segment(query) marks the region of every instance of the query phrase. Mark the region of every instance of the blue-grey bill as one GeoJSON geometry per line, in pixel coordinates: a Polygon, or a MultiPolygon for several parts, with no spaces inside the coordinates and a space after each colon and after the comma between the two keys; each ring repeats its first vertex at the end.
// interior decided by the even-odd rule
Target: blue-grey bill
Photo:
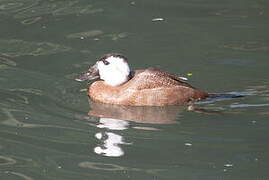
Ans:
{"type": "Polygon", "coordinates": [[[91,66],[87,72],[82,74],[83,75],[78,76],[80,77],[75,78],[76,81],[80,81],[81,83],[81,81],[90,80],[94,80],[99,78],[100,76],[99,77],[99,72],[97,66],[98,65],[95,65],[91,66]]]}

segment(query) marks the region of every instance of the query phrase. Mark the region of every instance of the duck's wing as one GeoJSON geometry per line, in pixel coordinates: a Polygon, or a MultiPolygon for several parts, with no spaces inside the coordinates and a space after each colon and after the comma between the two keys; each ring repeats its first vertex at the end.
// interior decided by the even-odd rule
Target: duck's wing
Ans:
{"type": "Polygon", "coordinates": [[[137,70],[134,75],[132,79],[129,80],[128,85],[129,88],[139,90],[147,89],[162,88],[182,87],[189,88],[193,88],[192,86],[185,82],[175,75],[165,72],[158,70],[159,69],[149,68],[151,69],[141,70],[137,70]]]}

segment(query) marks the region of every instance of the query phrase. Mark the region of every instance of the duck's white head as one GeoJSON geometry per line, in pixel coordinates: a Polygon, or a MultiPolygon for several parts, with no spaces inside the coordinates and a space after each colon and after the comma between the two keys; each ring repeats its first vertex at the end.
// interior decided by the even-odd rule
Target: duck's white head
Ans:
{"type": "Polygon", "coordinates": [[[91,80],[99,78],[105,81],[105,83],[109,85],[114,86],[120,85],[126,82],[130,79],[130,71],[131,73],[129,66],[127,62],[127,58],[125,56],[117,54],[109,54],[104,56],[99,59],[98,60],[95,65],[89,68],[88,72],[82,75],[78,78],[76,80],[80,81],[87,80],[91,80]]]}

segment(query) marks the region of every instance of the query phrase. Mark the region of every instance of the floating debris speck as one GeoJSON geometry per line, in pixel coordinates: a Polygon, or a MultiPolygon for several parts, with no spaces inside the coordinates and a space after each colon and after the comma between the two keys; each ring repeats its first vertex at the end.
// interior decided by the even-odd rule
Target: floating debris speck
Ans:
{"type": "Polygon", "coordinates": [[[186,146],[192,146],[192,144],[190,143],[185,143],[186,146]]]}
{"type": "Polygon", "coordinates": [[[164,21],[164,18],[154,18],[153,17],[152,22],[163,21],[164,21]]]}
{"type": "Polygon", "coordinates": [[[224,167],[233,167],[233,164],[225,164],[224,167]]]}
{"type": "Polygon", "coordinates": [[[194,74],[190,73],[187,73],[187,76],[192,76],[194,74]]]}
{"type": "Polygon", "coordinates": [[[86,92],[88,90],[85,88],[83,89],[78,90],[81,92],[86,92]]]}

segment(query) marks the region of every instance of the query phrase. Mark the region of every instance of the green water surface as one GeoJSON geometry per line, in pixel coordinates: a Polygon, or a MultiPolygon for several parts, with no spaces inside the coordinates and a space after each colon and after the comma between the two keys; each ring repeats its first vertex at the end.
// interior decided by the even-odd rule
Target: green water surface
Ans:
{"type": "Polygon", "coordinates": [[[269,2],[264,0],[215,1],[211,0],[172,0],[166,1],[154,0],[116,0],[110,1],[90,0],[0,0],[0,180],[99,180],[107,179],[124,180],[128,179],[147,180],[265,180],[269,178],[269,137],[269,71],[269,2]],[[127,56],[132,69],[140,69],[154,67],[189,78],[188,82],[194,86],[209,92],[228,93],[238,93],[246,96],[242,98],[205,101],[194,106],[206,111],[188,111],[186,107],[136,108],[127,108],[89,104],[85,91],[87,83],[74,82],[74,78],[87,69],[89,65],[94,63],[98,57],[111,52],[121,53],[127,56]],[[109,112],[118,112],[117,116],[108,116],[109,112]]]}

